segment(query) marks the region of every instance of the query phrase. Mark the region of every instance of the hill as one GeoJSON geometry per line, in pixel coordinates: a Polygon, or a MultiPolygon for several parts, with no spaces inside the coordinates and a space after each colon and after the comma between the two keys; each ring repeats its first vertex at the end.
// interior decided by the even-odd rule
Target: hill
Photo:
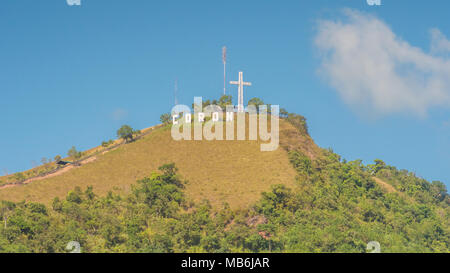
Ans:
{"type": "Polygon", "coordinates": [[[280,127],[280,148],[273,152],[260,152],[261,141],[175,141],[171,138],[169,127],[157,128],[147,135],[136,141],[116,148],[106,152],[102,152],[103,147],[96,147],[87,151],[88,158],[81,161],[81,167],[68,166],[56,173],[26,181],[22,184],[12,187],[0,188],[0,200],[20,201],[25,200],[49,204],[54,197],[63,197],[76,186],[82,187],[93,186],[95,194],[104,195],[110,190],[129,191],[132,184],[146,176],[163,164],[174,162],[179,169],[179,173],[189,182],[186,186],[186,194],[195,201],[206,199],[210,200],[213,205],[220,205],[224,202],[229,203],[232,208],[244,207],[256,201],[260,196],[262,192],[269,190],[271,185],[280,183],[293,188],[295,180],[295,172],[289,162],[286,150],[299,146],[312,157],[317,156],[320,151],[308,135],[299,133],[294,126],[285,120],[281,120],[280,127]],[[90,156],[95,151],[100,151],[94,156],[90,156]]]}
{"type": "Polygon", "coordinates": [[[0,252],[66,252],[66,244],[71,241],[79,242],[84,252],[367,252],[368,242],[375,241],[380,245],[382,252],[450,252],[450,198],[444,183],[437,181],[429,182],[405,170],[399,170],[378,159],[372,164],[364,165],[361,160],[347,161],[332,151],[317,147],[309,136],[305,120],[301,115],[288,114],[280,122],[280,148],[272,152],[260,152],[260,141],[173,141],[168,126],[148,129],[132,143],[115,143],[108,147],[95,147],[76,163],[81,166],[72,165],[45,176],[0,188],[0,214],[5,224],[0,226],[0,252]]]}

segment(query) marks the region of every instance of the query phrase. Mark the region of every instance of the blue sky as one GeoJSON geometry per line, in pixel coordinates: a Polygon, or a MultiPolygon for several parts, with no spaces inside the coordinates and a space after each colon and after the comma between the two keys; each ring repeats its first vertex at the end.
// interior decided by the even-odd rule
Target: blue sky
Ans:
{"type": "MultiPolygon", "coordinates": [[[[253,86],[245,89],[245,101],[255,96],[305,116],[308,120],[311,135],[321,147],[330,147],[348,160],[363,159],[367,164],[378,157],[402,169],[408,169],[429,180],[440,180],[450,186],[450,148],[449,57],[450,1],[406,1],[382,0],[382,6],[368,6],[365,0],[314,1],[169,1],[81,0],[81,6],[68,6],[65,0],[30,1],[22,0],[4,0],[0,6],[0,171],[14,172],[32,167],[32,162],[59,154],[64,155],[72,145],[80,149],[88,149],[114,137],[117,129],[124,123],[136,128],[144,128],[158,123],[160,114],[169,111],[173,104],[173,82],[178,78],[179,102],[191,105],[194,96],[217,98],[222,93],[223,77],[221,47],[226,45],[228,49],[227,80],[236,80],[240,70],[244,71],[244,80],[253,82],[253,86]],[[355,38],[361,43],[351,45],[357,54],[348,55],[347,46],[355,38]],[[366,28],[370,28],[374,35],[367,35],[366,28]]],[[[236,100],[236,86],[226,86],[236,100]]]]}

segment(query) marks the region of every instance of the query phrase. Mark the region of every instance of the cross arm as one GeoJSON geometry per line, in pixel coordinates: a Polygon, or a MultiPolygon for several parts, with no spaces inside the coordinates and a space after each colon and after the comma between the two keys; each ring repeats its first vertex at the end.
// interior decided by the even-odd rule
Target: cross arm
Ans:
{"type": "Polygon", "coordinates": [[[230,84],[234,84],[238,85],[240,83],[237,81],[230,81],[230,84]]]}

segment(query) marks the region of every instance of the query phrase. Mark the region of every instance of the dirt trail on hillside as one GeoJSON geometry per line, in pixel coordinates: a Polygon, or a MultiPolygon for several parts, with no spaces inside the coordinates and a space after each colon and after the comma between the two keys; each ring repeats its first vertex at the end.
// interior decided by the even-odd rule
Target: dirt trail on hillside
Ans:
{"type": "Polygon", "coordinates": [[[88,163],[95,161],[98,158],[95,156],[88,158],[80,162],[79,161],[79,166],[74,166],[76,165],[70,164],[70,165],[60,169],[57,171],[43,176],[31,178],[20,183],[10,184],[0,186],[0,190],[3,189],[14,187],[31,183],[35,181],[37,181],[57,176],[69,171],[70,170],[74,168],[76,168],[88,163]]]}
{"type": "Polygon", "coordinates": [[[377,177],[372,177],[377,184],[379,185],[389,193],[396,192],[398,192],[393,186],[382,180],[377,177]]]}
{"type": "MultiPolygon", "coordinates": [[[[71,164],[60,169],[50,173],[46,175],[33,177],[26,180],[22,182],[18,182],[4,185],[0,186],[0,190],[3,189],[14,187],[31,183],[32,182],[41,180],[53,177],[58,176],[70,170],[81,166],[88,163],[95,161],[98,157],[95,155],[90,155],[89,157],[81,161],[76,164],[71,164]]],[[[135,141],[140,139],[151,133],[155,129],[164,125],[155,125],[141,130],[142,134],[136,137],[135,141]]],[[[126,143],[119,141],[121,140],[116,140],[114,145],[100,153],[103,155],[118,148],[126,143]]]]}

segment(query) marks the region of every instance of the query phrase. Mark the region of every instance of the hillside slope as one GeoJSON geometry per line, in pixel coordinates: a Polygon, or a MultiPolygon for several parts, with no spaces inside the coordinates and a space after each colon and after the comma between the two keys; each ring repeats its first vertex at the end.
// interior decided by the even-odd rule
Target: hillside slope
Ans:
{"type": "Polygon", "coordinates": [[[273,184],[283,184],[290,187],[294,186],[296,173],[289,162],[286,149],[299,148],[312,157],[319,153],[319,149],[308,135],[299,133],[292,125],[284,120],[280,120],[280,148],[273,152],[260,152],[261,141],[172,141],[169,128],[158,129],[141,139],[132,143],[123,145],[112,151],[99,155],[91,162],[45,179],[37,180],[27,184],[0,189],[0,200],[19,201],[23,200],[40,202],[48,204],[55,196],[63,197],[76,186],[83,188],[92,185],[95,193],[103,195],[111,190],[128,191],[137,180],[149,175],[154,170],[165,163],[174,162],[179,169],[179,174],[189,182],[186,187],[187,196],[195,201],[206,199],[210,200],[213,205],[220,205],[224,202],[228,202],[233,208],[244,207],[256,201],[264,191],[268,191],[273,184]]]}
{"type": "Polygon", "coordinates": [[[405,170],[399,170],[377,158],[373,164],[364,165],[361,160],[347,161],[331,150],[318,148],[308,135],[305,119],[301,115],[289,115],[280,122],[280,148],[273,152],[260,152],[260,141],[172,141],[169,126],[152,130],[130,144],[115,144],[107,151],[99,147],[94,148],[81,160],[84,164],[65,168],[49,177],[0,189],[0,199],[13,200],[39,201],[47,204],[28,202],[0,202],[0,218],[4,219],[4,224],[0,226],[0,252],[66,252],[67,242],[75,240],[88,252],[360,252],[366,252],[368,242],[374,241],[379,243],[383,252],[450,252],[450,199],[444,183],[437,181],[429,182],[405,170]],[[201,202],[204,198],[210,201],[211,205],[201,202]],[[230,207],[222,206],[223,201],[229,203],[230,207]],[[108,194],[111,190],[120,192],[108,194]]]}

